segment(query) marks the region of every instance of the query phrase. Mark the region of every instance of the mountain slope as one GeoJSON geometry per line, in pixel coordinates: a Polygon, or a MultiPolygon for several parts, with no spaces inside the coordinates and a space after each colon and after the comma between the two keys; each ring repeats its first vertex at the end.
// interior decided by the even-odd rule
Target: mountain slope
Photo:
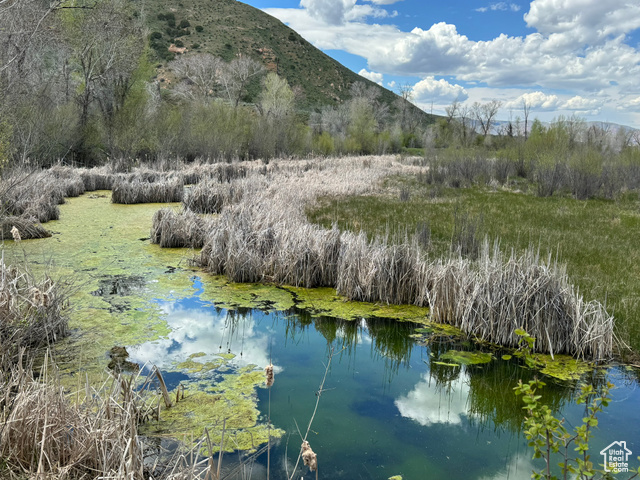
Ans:
{"type": "MultiPolygon", "coordinates": [[[[354,73],[316,48],[283,23],[258,9],[234,0],[182,0],[177,3],[167,0],[145,0],[143,8],[152,39],[152,45],[161,56],[167,55],[167,46],[176,40],[188,49],[187,55],[199,52],[207,52],[229,61],[239,54],[247,55],[262,62],[268,70],[273,71],[286,78],[292,87],[299,87],[304,94],[303,107],[308,110],[318,108],[323,105],[334,105],[350,98],[350,85],[357,81],[380,88],[382,101],[392,106],[397,97],[394,93],[354,73]]],[[[431,116],[421,111],[425,121],[430,122],[431,116]]]]}

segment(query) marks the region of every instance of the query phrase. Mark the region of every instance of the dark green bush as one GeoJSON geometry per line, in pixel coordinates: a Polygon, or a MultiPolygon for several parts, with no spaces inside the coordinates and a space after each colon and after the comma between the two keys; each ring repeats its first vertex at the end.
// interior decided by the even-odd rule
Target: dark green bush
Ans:
{"type": "Polygon", "coordinates": [[[199,25],[198,24],[195,28],[196,31],[198,32],[202,32],[204,30],[203,26],[199,25]]]}
{"type": "Polygon", "coordinates": [[[184,19],[182,20],[181,20],[178,26],[178,27],[182,29],[186,29],[186,28],[190,27],[190,23],[188,20],[184,19]]]}

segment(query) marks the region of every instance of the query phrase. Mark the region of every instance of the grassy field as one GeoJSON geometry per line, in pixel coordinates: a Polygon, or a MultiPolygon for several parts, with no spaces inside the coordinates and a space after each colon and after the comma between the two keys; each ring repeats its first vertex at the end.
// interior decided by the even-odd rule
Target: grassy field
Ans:
{"type": "Polygon", "coordinates": [[[499,239],[502,251],[523,250],[530,245],[538,247],[545,257],[549,253],[567,265],[569,276],[587,300],[595,299],[606,303],[608,310],[616,316],[618,336],[628,342],[635,352],[640,351],[640,250],[636,247],[640,228],[640,202],[637,194],[627,194],[616,200],[595,200],[581,201],[565,197],[539,197],[510,190],[479,187],[460,189],[430,186],[420,182],[413,175],[387,179],[384,184],[384,194],[373,196],[325,197],[306,213],[311,221],[329,228],[335,221],[340,228],[365,232],[372,237],[376,235],[403,236],[418,231],[430,255],[439,255],[449,250],[454,232],[454,225],[466,217],[466,224],[475,225],[479,236],[487,235],[490,240],[499,239]]]}

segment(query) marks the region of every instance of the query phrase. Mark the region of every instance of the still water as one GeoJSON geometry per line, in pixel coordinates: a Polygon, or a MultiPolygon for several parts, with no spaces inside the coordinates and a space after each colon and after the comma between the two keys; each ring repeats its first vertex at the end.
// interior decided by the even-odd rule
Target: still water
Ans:
{"type": "MultiPolygon", "coordinates": [[[[106,370],[109,349],[116,344],[128,347],[129,360],[143,366],[157,365],[164,373],[170,390],[184,383],[204,390],[241,371],[260,370],[272,362],[277,373],[271,390],[259,385],[249,394],[261,414],[257,422],[285,431],[282,437],[273,441],[270,459],[270,479],[286,479],[300,447],[300,431],[304,434],[319,397],[318,408],[307,439],[318,456],[319,479],[386,479],[399,474],[405,479],[488,480],[529,478],[534,464],[522,430],[522,405],[512,391],[518,379],[530,380],[534,373],[520,365],[517,359],[502,360],[501,351],[492,351],[493,361],[480,365],[453,365],[439,357],[450,349],[477,349],[468,342],[448,338],[433,340],[415,336],[417,325],[376,318],[347,321],[315,315],[296,308],[291,298],[272,303],[268,300],[284,292],[256,287],[234,287],[187,266],[187,250],[162,250],[147,241],[152,215],[159,205],[123,206],[110,204],[107,196],[95,195],[73,199],[61,207],[61,220],[46,225],[56,233],[52,238],[22,242],[20,249],[10,243],[4,247],[36,266],[47,262],[57,274],[71,278],[75,286],[71,324],[74,334],[59,349],[58,355],[63,373],[90,375],[106,370]],[[330,356],[332,361],[322,390],[318,390],[330,356]]],[[[591,444],[592,460],[601,464],[600,450],[615,441],[624,441],[632,453],[629,466],[637,468],[640,451],[640,398],[636,371],[623,367],[610,367],[606,372],[591,373],[582,378],[600,385],[606,379],[614,383],[613,401],[603,413],[591,444]]],[[[578,382],[559,382],[547,378],[543,398],[558,414],[565,416],[568,429],[580,425],[584,407],[575,404],[578,382]]],[[[252,459],[251,478],[266,478],[267,457],[264,453],[252,459]]],[[[229,465],[240,456],[227,455],[229,465]]],[[[304,479],[316,476],[303,470],[304,479]]]]}

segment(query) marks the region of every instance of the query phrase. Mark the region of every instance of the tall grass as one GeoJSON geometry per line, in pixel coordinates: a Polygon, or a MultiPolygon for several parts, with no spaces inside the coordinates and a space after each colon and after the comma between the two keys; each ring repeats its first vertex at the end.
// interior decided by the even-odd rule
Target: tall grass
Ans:
{"type": "Polygon", "coordinates": [[[50,277],[37,278],[25,268],[17,265],[6,265],[3,251],[0,260],[0,368],[4,368],[17,363],[22,349],[27,348],[34,350],[49,345],[67,333],[67,319],[64,313],[64,305],[67,295],[60,283],[56,284],[50,277]]]}
{"type": "Polygon", "coordinates": [[[119,179],[114,182],[112,190],[112,202],[120,204],[161,203],[180,202],[183,198],[184,185],[181,179],[177,179],[157,182],[148,182],[136,179],[129,181],[126,179],[119,179]]]}
{"type": "Polygon", "coordinates": [[[164,248],[176,248],[180,247],[195,248],[201,248],[204,244],[208,233],[212,227],[212,220],[203,218],[192,212],[187,210],[179,212],[169,208],[165,208],[156,212],[153,217],[150,238],[151,243],[158,244],[164,248]]]}

